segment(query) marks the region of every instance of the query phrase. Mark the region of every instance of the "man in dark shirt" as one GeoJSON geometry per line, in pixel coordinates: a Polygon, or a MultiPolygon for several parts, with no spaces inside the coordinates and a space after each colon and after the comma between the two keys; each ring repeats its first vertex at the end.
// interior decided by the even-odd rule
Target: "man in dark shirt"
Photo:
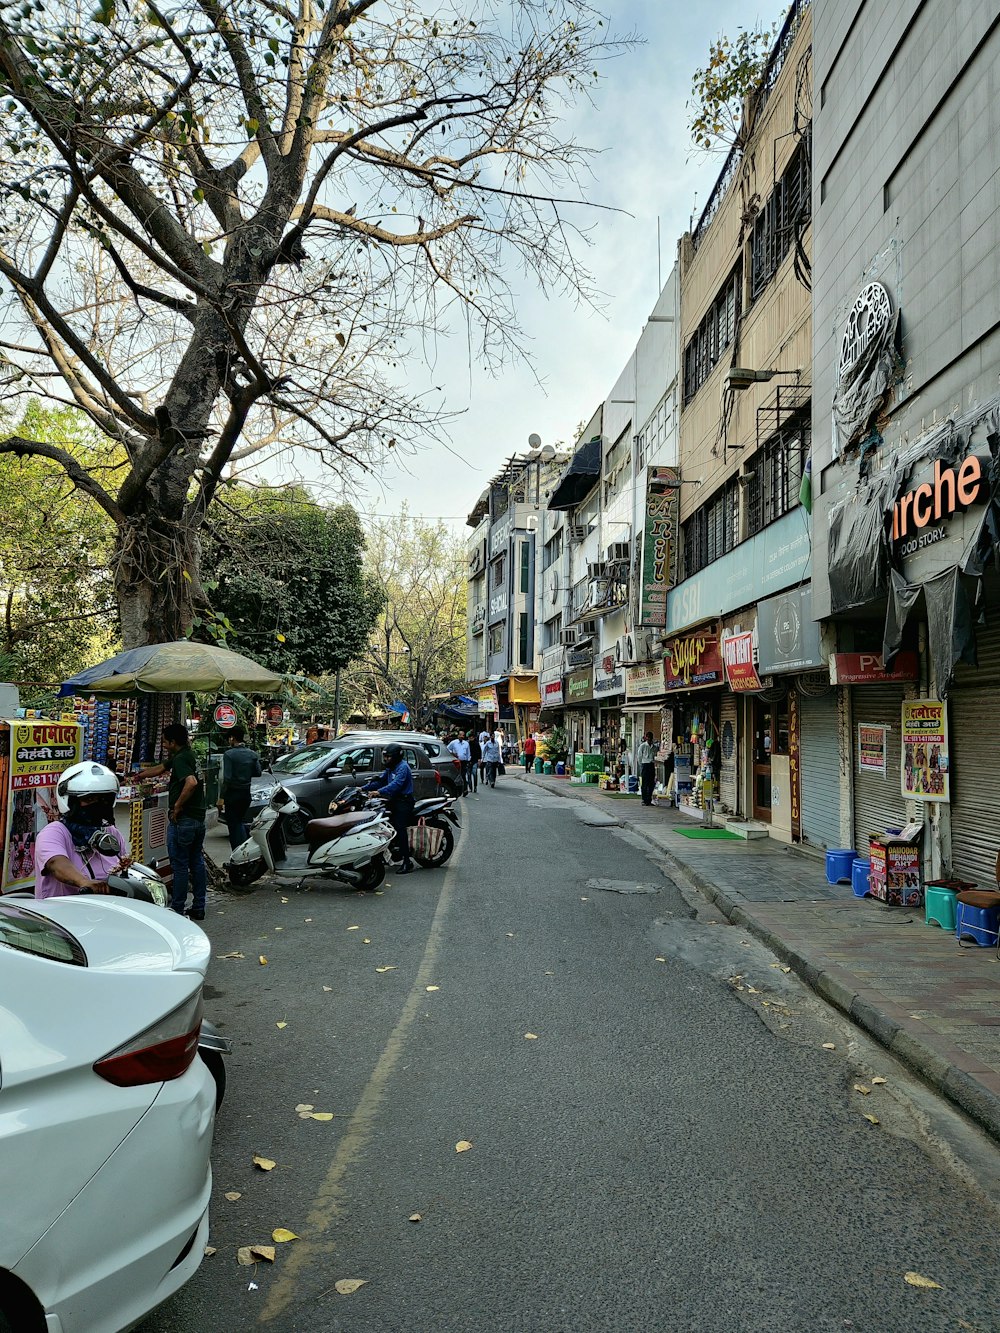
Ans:
{"type": "Polygon", "coordinates": [[[366,791],[378,790],[387,803],[389,819],[396,832],[397,857],[403,862],[397,874],[406,874],[412,870],[409,843],[409,825],[413,822],[414,804],[414,792],[412,771],[403,756],[402,746],[393,743],[386,746],[382,752],[386,766],[382,775],[369,781],[362,789],[366,791]]]}
{"type": "Polygon", "coordinates": [[[244,819],[251,803],[251,779],[262,774],[261,762],[256,752],[246,746],[245,729],[240,725],[231,730],[228,736],[228,751],[223,755],[222,778],[217,806],[228,829],[231,849],[235,849],[247,840],[249,833],[244,819]]]}
{"type": "Polygon", "coordinates": [[[205,917],[207,875],[204,854],[206,804],[204,786],[186,728],[181,724],[170,724],[163,729],[163,740],[167,756],[161,763],[139,773],[140,781],[170,772],[167,846],[173,874],[171,908],[179,914],[184,914],[190,885],[193,902],[189,915],[191,920],[203,921],[205,917]]]}

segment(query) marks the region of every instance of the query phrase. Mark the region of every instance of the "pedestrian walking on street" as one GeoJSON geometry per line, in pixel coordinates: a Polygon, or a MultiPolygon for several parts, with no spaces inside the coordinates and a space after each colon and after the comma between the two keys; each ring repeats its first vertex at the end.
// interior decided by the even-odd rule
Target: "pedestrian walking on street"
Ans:
{"type": "Polygon", "coordinates": [[[536,752],[536,742],[534,736],[530,734],[526,737],[523,748],[525,771],[526,774],[530,773],[532,768],[536,752]]]}
{"type": "Polygon", "coordinates": [[[206,805],[204,784],[186,727],[178,722],[163,728],[163,739],[167,757],[161,763],[138,773],[137,782],[169,773],[167,849],[173,873],[171,905],[173,911],[184,914],[190,886],[193,903],[188,915],[192,921],[205,920],[207,873],[204,855],[206,805]]]}
{"type": "Polygon", "coordinates": [[[640,785],[642,804],[651,807],[653,790],[655,783],[655,760],[657,751],[652,731],[648,731],[637,748],[637,760],[640,776],[640,785]]]}
{"type": "Polygon", "coordinates": [[[500,749],[496,741],[491,736],[482,747],[482,751],[485,768],[484,784],[495,789],[497,772],[501,761],[500,749]]]}
{"type": "Polygon", "coordinates": [[[217,807],[228,830],[230,844],[232,851],[245,842],[250,833],[244,820],[251,803],[251,779],[262,774],[261,761],[256,752],[247,746],[245,729],[240,725],[231,730],[228,736],[228,749],[223,757],[222,779],[217,807]]]}
{"type": "Polygon", "coordinates": [[[470,752],[470,769],[469,774],[473,793],[477,792],[480,777],[484,770],[484,765],[482,755],[482,747],[478,739],[470,732],[468,741],[470,752]]]}
{"type": "Polygon", "coordinates": [[[466,796],[469,791],[471,759],[471,751],[469,743],[464,732],[460,732],[456,738],[446,748],[460,761],[463,785],[462,795],[466,796]]]}

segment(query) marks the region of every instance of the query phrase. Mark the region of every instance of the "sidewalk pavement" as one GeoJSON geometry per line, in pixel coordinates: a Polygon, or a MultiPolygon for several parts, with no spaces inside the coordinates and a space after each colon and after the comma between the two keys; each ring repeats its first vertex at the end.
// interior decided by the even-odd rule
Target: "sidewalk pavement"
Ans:
{"type": "Polygon", "coordinates": [[[769,839],[722,841],[688,839],[675,830],[694,826],[692,818],[661,807],[643,807],[640,800],[571,784],[565,779],[529,775],[526,780],[548,791],[586,801],[616,818],[662,853],[677,884],[704,894],[728,919],[756,936],[823,998],[843,1012],[1000,1141],[1000,963],[993,948],[960,947],[953,933],[925,925],[922,909],[904,909],[854,897],[849,884],[827,885],[823,858],[769,839]]]}

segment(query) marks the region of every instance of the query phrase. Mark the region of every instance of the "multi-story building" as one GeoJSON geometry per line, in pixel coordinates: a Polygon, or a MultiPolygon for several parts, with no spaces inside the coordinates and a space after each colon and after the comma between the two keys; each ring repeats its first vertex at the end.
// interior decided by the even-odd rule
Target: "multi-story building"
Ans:
{"type": "Polygon", "coordinates": [[[814,606],[834,630],[840,749],[833,790],[839,791],[839,843],[867,854],[869,834],[919,821],[925,869],[991,884],[994,880],[1000,805],[995,759],[1000,735],[1000,578],[997,574],[997,464],[1000,457],[1000,250],[1000,107],[994,89],[1000,46],[995,2],[935,0],[905,7],[880,0],[815,6],[814,322],[814,548],[814,606]]]}
{"type": "Polygon", "coordinates": [[[811,312],[808,274],[811,248],[811,10],[807,0],[795,0],[775,44],[758,88],[746,101],[741,140],[733,147],[697,225],[680,243],[681,375],[680,456],[681,570],[667,602],[664,672],[681,783],[689,773],[711,774],[723,806],[786,840],[825,837],[803,808],[800,778],[807,726],[802,706],[817,693],[821,709],[827,687],[807,674],[825,664],[810,606],[810,533],[799,495],[811,439],[811,312]]]}

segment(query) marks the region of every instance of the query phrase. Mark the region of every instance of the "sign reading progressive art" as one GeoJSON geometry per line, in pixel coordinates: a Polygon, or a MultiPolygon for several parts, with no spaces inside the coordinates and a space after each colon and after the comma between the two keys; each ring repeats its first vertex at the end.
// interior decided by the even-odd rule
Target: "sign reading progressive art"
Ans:
{"type": "Polygon", "coordinates": [[[946,703],[935,700],[906,700],[902,707],[901,792],[907,799],[945,802],[950,800],[950,764],[947,722],[946,703]]]}
{"type": "Polygon", "coordinates": [[[676,558],[679,509],[680,479],[674,468],[653,467],[648,470],[646,498],[639,625],[663,628],[667,622],[667,594],[673,583],[673,574],[676,558]]]}
{"type": "Polygon", "coordinates": [[[676,636],[668,645],[664,661],[665,690],[700,688],[723,684],[723,662],[717,633],[676,636]]]}

